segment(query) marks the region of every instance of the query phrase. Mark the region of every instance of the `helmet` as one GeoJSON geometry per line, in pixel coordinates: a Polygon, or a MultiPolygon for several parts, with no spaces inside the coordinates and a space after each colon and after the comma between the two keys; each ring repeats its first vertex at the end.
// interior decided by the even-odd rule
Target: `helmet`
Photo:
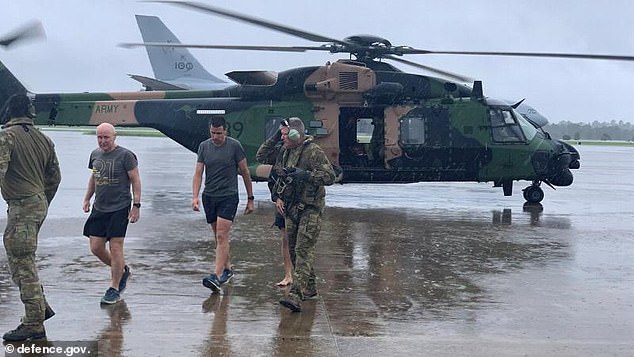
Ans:
{"type": "Polygon", "coordinates": [[[9,97],[5,103],[0,111],[0,122],[3,124],[7,122],[10,118],[19,117],[26,117],[33,118],[35,117],[34,108],[30,98],[26,94],[22,93],[18,93],[13,95],[9,97]]]}

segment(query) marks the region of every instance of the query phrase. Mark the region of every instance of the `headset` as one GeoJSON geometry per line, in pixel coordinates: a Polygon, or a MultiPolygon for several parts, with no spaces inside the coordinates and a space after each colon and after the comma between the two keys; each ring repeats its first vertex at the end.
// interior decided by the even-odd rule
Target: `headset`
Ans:
{"type": "MultiPolygon", "coordinates": [[[[287,135],[289,139],[293,141],[297,141],[300,139],[300,135],[299,131],[295,129],[289,128],[289,131],[287,135]]],[[[287,120],[282,118],[281,125],[288,128],[289,126],[289,124],[287,120]]]]}

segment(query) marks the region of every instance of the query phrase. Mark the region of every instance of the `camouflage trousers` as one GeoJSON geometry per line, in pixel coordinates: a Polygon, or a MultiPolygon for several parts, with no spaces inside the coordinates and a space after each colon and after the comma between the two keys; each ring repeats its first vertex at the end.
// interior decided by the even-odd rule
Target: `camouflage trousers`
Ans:
{"type": "Polygon", "coordinates": [[[18,286],[21,300],[25,307],[25,315],[21,323],[28,326],[40,326],[44,320],[46,302],[42,287],[40,283],[36,266],[35,257],[38,241],[38,233],[48,211],[48,205],[44,192],[24,199],[8,201],[7,220],[3,241],[13,282],[18,286]]]}
{"type": "Polygon", "coordinates": [[[297,213],[297,220],[287,218],[285,221],[291,259],[294,265],[293,276],[293,283],[289,293],[296,295],[300,298],[303,298],[303,291],[307,289],[314,289],[316,285],[316,277],[314,269],[315,253],[316,245],[321,228],[321,223],[322,209],[312,206],[306,206],[297,213]]]}

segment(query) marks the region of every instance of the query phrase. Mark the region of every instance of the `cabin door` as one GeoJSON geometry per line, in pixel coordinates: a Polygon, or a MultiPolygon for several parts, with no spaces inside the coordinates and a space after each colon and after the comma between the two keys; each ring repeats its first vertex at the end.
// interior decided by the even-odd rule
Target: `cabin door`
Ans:
{"type": "Polygon", "coordinates": [[[356,107],[340,107],[339,129],[340,165],[343,167],[352,167],[357,168],[382,166],[383,158],[383,144],[384,138],[383,109],[356,107]]]}

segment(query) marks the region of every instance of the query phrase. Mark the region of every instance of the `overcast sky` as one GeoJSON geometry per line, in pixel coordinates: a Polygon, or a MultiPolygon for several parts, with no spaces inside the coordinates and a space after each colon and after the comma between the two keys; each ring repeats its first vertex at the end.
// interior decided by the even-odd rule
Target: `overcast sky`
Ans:
{"type": "MultiPolygon", "coordinates": [[[[274,0],[200,0],[210,4],[325,36],[338,39],[357,34],[372,34],[387,38],[395,45],[406,45],[421,49],[440,50],[590,53],[634,55],[634,0],[523,0],[519,1],[505,0],[458,1],[444,0],[365,0],[280,1],[274,0]]],[[[170,5],[126,0],[0,0],[0,34],[5,34],[32,19],[41,20],[47,35],[47,40],[25,43],[7,50],[0,49],[0,58],[32,92],[137,91],[141,86],[126,74],[153,76],[144,48],[124,49],[116,45],[122,42],[141,42],[134,14],[158,15],[182,42],[206,44],[259,45],[316,45],[309,41],[250,25],[170,5]]],[[[582,122],[619,120],[634,122],[631,93],[634,76],[634,62],[434,55],[411,55],[406,59],[483,80],[485,95],[508,100],[524,99],[553,122],[565,121],[582,122]]],[[[234,70],[283,70],[295,67],[318,65],[344,57],[325,52],[283,53],[195,49],[191,51],[209,71],[224,78],[224,73],[234,70]]],[[[403,70],[414,73],[424,73],[406,65],[394,64],[403,70]]]]}

